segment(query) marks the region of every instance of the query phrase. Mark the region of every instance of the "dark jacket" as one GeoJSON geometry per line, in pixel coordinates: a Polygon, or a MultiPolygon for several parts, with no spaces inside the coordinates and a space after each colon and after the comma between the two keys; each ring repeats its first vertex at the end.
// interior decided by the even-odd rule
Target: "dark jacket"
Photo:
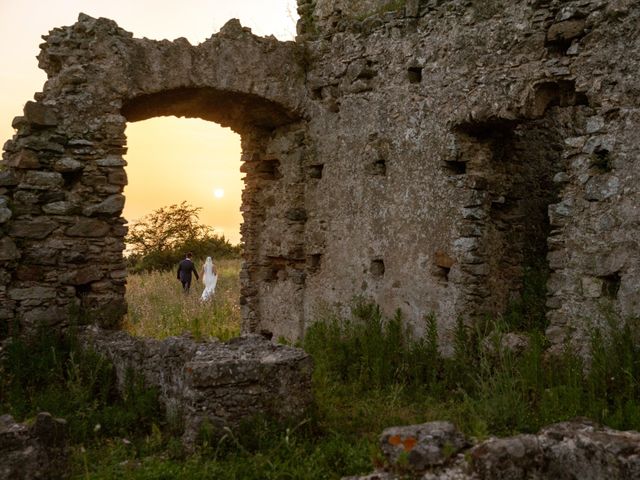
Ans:
{"type": "Polygon", "coordinates": [[[192,273],[195,275],[196,279],[199,279],[199,276],[195,267],[194,263],[189,259],[186,258],[180,262],[178,266],[177,277],[181,282],[191,282],[191,277],[192,273]]]}

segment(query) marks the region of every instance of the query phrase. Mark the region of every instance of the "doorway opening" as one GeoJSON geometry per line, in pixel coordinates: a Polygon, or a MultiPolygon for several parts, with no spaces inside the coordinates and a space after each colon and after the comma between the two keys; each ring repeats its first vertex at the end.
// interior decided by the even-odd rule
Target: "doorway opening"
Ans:
{"type": "Polygon", "coordinates": [[[240,226],[243,218],[240,211],[243,185],[240,169],[241,155],[240,135],[213,122],[192,118],[162,117],[127,123],[126,185],[125,190],[126,201],[123,215],[129,223],[125,254],[128,270],[126,296],[128,311],[123,328],[136,335],[162,338],[187,332],[196,337],[214,336],[225,340],[240,333],[240,285],[241,247],[240,226]],[[200,279],[193,277],[189,292],[185,293],[176,275],[178,264],[188,252],[193,252],[193,263],[200,279]],[[204,289],[203,266],[207,257],[212,257],[216,275],[215,293],[204,302],[201,296],[204,289]]]}

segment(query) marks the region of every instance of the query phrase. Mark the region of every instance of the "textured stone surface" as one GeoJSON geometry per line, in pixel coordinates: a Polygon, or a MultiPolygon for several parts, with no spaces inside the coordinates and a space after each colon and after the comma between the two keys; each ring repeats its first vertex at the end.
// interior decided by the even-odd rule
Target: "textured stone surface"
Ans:
{"type": "MultiPolygon", "coordinates": [[[[418,335],[423,331],[425,315],[436,313],[442,350],[451,350],[451,332],[458,317],[469,323],[486,315],[500,315],[521,290],[525,273],[537,263],[549,266],[547,336],[554,346],[568,340],[584,348],[588,338],[587,325],[603,323],[606,311],[623,317],[637,315],[640,298],[640,250],[638,239],[640,194],[638,76],[631,74],[640,62],[640,5],[629,0],[468,0],[353,0],[299,0],[300,19],[296,43],[255,36],[234,19],[201,45],[135,38],[111,21],[80,15],[77,24],[52,30],[43,44],[38,63],[49,75],[44,88],[13,123],[17,133],[4,146],[0,188],[13,215],[0,225],[0,234],[15,237],[22,265],[47,265],[46,282],[61,286],[64,272],[80,263],[67,260],[69,250],[82,253],[84,263],[98,265],[105,277],[75,289],[59,288],[53,302],[56,308],[80,307],[98,312],[116,326],[124,308],[122,280],[108,274],[123,270],[121,196],[125,183],[126,123],[161,115],[197,117],[231,127],[241,135],[244,180],[242,236],[245,260],[241,277],[241,305],[244,332],[270,331],[277,337],[299,338],[318,311],[329,307],[346,312],[355,295],[373,300],[389,315],[399,308],[418,335]]],[[[22,324],[33,305],[15,299],[13,314],[22,324]]],[[[10,276],[11,288],[36,288],[43,282],[10,276]]],[[[1,266],[14,273],[19,263],[14,257],[1,266]]]]}
{"type": "Polygon", "coordinates": [[[40,413],[36,417],[34,422],[30,425],[15,422],[10,415],[0,415],[0,480],[42,480],[66,478],[67,474],[66,466],[68,457],[66,439],[66,420],[54,418],[49,413],[40,413]]]}
{"type": "MultiPolygon", "coordinates": [[[[445,424],[452,446],[447,450],[451,453],[436,462],[424,462],[421,471],[407,471],[407,456],[400,457],[395,449],[389,447],[389,428],[381,437],[381,447],[388,462],[388,470],[361,477],[350,477],[351,480],[390,480],[409,479],[434,480],[521,480],[525,479],[550,480],[570,480],[574,479],[597,480],[623,480],[640,478],[640,432],[622,432],[598,426],[588,421],[577,420],[550,425],[535,435],[524,434],[506,438],[490,438],[461,453],[458,447],[466,445],[464,439],[448,422],[433,422],[433,424],[445,424]]],[[[404,427],[394,427],[404,439],[421,436],[421,440],[411,445],[412,449],[440,450],[446,436],[441,433],[431,440],[428,435],[422,435],[427,424],[404,427]]]]}
{"type": "Polygon", "coordinates": [[[227,343],[221,343],[215,340],[199,342],[187,337],[172,337],[162,341],[133,337],[124,332],[105,331],[91,326],[80,334],[81,343],[104,355],[114,364],[119,384],[123,389],[129,371],[142,376],[147,386],[157,388],[166,413],[173,418],[182,418],[185,426],[184,439],[189,444],[195,440],[204,421],[218,429],[237,426],[241,421],[260,414],[266,414],[278,419],[300,418],[312,404],[311,377],[313,366],[311,358],[302,350],[272,343],[259,335],[250,335],[237,338],[227,343]]]}
{"type": "Polygon", "coordinates": [[[380,445],[385,456],[391,464],[398,464],[399,458],[404,457],[407,463],[406,468],[415,471],[423,471],[430,467],[445,464],[469,443],[451,422],[431,422],[425,424],[402,427],[392,427],[385,430],[380,437],[380,445]]]}

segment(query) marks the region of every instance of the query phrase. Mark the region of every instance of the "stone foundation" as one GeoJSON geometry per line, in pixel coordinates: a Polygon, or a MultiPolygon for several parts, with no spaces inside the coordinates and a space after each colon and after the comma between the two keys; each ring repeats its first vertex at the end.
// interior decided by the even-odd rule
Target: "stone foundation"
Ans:
{"type": "Polygon", "coordinates": [[[244,421],[263,414],[275,419],[284,420],[303,416],[312,403],[311,378],[313,367],[311,358],[300,349],[274,344],[258,335],[248,335],[223,343],[214,340],[199,342],[187,337],[171,337],[163,341],[133,337],[124,332],[104,331],[92,326],[79,333],[79,342],[85,347],[93,350],[109,359],[114,365],[119,386],[124,391],[126,383],[134,376],[142,378],[146,386],[156,388],[167,417],[184,425],[184,442],[192,445],[204,423],[220,433],[224,427],[235,427],[244,421]]]}

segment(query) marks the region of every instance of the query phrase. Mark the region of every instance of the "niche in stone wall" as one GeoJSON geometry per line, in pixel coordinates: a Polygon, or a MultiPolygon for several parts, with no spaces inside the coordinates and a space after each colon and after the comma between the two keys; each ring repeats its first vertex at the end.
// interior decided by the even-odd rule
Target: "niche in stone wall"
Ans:
{"type": "Polygon", "coordinates": [[[458,248],[465,251],[461,258],[461,269],[465,276],[465,284],[470,286],[469,309],[472,313],[498,315],[503,313],[511,302],[522,292],[525,274],[543,275],[546,268],[547,241],[550,231],[547,209],[549,205],[557,201],[558,189],[552,178],[562,169],[562,138],[557,127],[549,117],[534,120],[517,121],[494,120],[460,125],[455,131],[460,152],[456,163],[463,164],[459,174],[465,174],[463,217],[460,229],[463,236],[457,240],[458,248]]]}

